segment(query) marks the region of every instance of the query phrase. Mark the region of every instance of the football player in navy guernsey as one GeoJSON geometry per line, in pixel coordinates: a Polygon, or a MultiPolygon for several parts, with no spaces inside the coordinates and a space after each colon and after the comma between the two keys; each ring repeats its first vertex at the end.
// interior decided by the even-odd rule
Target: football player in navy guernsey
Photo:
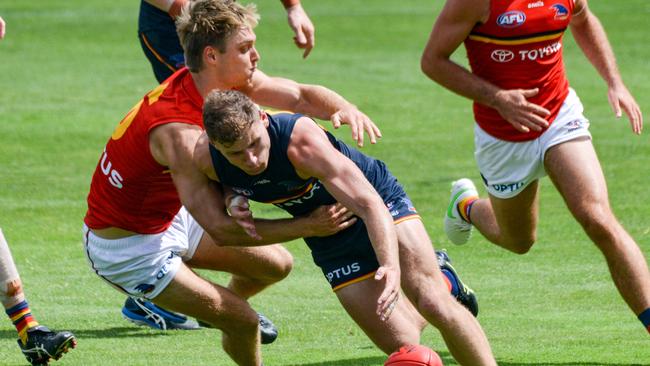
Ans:
{"type": "Polygon", "coordinates": [[[424,226],[410,200],[397,180],[382,162],[362,154],[326,132],[311,119],[298,114],[283,113],[272,116],[263,112],[245,95],[237,91],[212,91],[205,100],[203,118],[206,131],[197,142],[194,155],[195,164],[209,178],[232,190],[226,201],[232,215],[253,237],[257,237],[247,199],[273,204],[293,215],[302,215],[324,204],[341,203],[361,218],[349,228],[330,236],[304,238],[311,250],[314,261],[321,269],[343,307],[356,323],[381,350],[389,354],[406,344],[419,344],[421,331],[429,323],[438,328],[454,358],[462,365],[496,365],[489,343],[477,320],[451,296],[436,260],[436,254],[424,226]],[[400,288],[407,297],[402,300],[400,288]]]}

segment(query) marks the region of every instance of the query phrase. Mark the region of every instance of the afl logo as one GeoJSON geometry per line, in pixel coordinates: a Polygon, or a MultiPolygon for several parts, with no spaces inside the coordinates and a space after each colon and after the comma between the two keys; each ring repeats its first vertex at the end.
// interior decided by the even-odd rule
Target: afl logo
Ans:
{"type": "Polygon", "coordinates": [[[569,13],[568,9],[564,6],[560,4],[555,4],[550,7],[555,13],[554,18],[556,20],[564,20],[568,18],[569,14],[569,13]]]}
{"type": "Polygon", "coordinates": [[[526,19],[526,14],[520,11],[509,11],[498,16],[496,22],[498,26],[506,28],[513,28],[523,25],[526,19]]]}
{"type": "Polygon", "coordinates": [[[501,49],[497,49],[497,50],[492,51],[491,56],[492,59],[497,62],[501,63],[505,63],[510,61],[514,59],[515,55],[512,51],[508,50],[501,49]]]}

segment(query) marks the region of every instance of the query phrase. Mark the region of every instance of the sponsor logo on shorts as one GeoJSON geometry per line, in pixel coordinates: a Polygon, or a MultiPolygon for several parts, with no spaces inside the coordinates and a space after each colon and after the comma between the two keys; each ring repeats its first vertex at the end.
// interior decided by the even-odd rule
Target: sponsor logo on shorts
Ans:
{"type": "Polygon", "coordinates": [[[493,51],[492,50],[491,56],[492,60],[493,60],[500,63],[505,63],[510,61],[514,59],[515,55],[513,51],[502,49],[497,49],[493,51]]]}
{"type": "Polygon", "coordinates": [[[532,8],[536,8],[544,6],[544,2],[542,1],[535,1],[537,2],[529,3],[527,7],[530,9],[532,8]]]}
{"type": "Polygon", "coordinates": [[[565,127],[567,130],[567,132],[572,132],[581,129],[584,125],[584,121],[580,119],[576,119],[576,120],[571,121],[564,125],[564,129],[565,127]]]}
{"type": "Polygon", "coordinates": [[[155,285],[151,284],[140,284],[135,287],[136,288],[134,289],[143,294],[147,294],[151,292],[155,289],[155,285]]]}
{"type": "Polygon", "coordinates": [[[353,263],[349,264],[331,271],[326,274],[327,280],[331,283],[336,279],[340,279],[350,275],[350,274],[358,272],[362,269],[358,261],[353,263]]]}
{"type": "Polygon", "coordinates": [[[515,182],[517,183],[503,184],[493,184],[491,185],[494,190],[498,192],[515,192],[522,188],[524,186],[524,182],[515,182]]]}
{"type": "Polygon", "coordinates": [[[172,258],[176,255],[172,252],[167,258],[164,263],[160,268],[156,276],[156,279],[159,280],[165,277],[166,275],[169,271],[172,263],[172,258]]]}
{"type": "Polygon", "coordinates": [[[514,28],[523,25],[526,20],[526,16],[524,12],[520,11],[509,11],[500,15],[499,15],[496,21],[497,25],[501,27],[508,28],[514,28]]]}
{"type": "Polygon", "coordinates": [[[568,10],[564,5],[560,4],[554,4],[549,8],[551,9],[555,12],[554,19],[557,20],[563,20],[567,19],[569,15],[569,11],[568,10]]]}

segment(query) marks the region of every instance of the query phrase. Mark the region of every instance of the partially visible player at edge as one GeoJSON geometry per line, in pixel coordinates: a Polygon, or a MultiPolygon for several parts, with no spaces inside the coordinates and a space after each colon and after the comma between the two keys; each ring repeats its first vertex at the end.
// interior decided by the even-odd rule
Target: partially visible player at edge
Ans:
{"type": "MultiPolygon", "coordinates": [[[[195,145],[203,130],[202,115],[203,97],[213,90],[241,90],[258,103],[283,110],[294,110],[322,119],[330,119],[334,125],[350,124],[353,138],[362,146],[364,130],[373,144],[381,133],[369,118],[341,96],[323,86],[300,84],[286,79],[268,76],[256,68],[260,56],[256,50],[254,29],[258,18],[254,5],[245,6],[229,0],[200,0],[187,3],[177,23],[188,67],[181,69],[137,103],[115,129],[100,158],[92,179],[83,231],[86,254],[93,272],[126,294],[151,300],[167,309],[194,317],[222,330],[222,345],[227,354],[239,365],[261,365],[259,317],[245,300],[288,275],[292,265],[291,255],[280,245],[252,248],[227,247],[254,242],[226,212],[220,188],[206,178],[197,185],[196,174],[203,174],[192,163],[195,145]],[[203,268],[231,273],[232,277],[227,289],[198,276],[191,268],[203,268]]],[[[277,243],[305,236],[330,235],[356,222],[341,206],[326,206],[321,213],[290,219],[256,221],[263,243],[277,243]]]]}
{"type": "MultiPolygon", "coordinates": [[[[156,78],[161,83],[177,70],[185,65],[183,50],[176,32],[175,21],[179,14],[182,6],[190,0],[141,0],[138,22],[138,35],[143,51],[151,64],[156,78]]],[[[281,0],[287,14],[288,24],[295,34],[294,41],[297,47],[304,49],[303,58],[308,56],[315,44],[315,28],[302,6],[300,0],[281,0]]]]}
{"type": "Polygon", "coordinates": [[[606,182],[592,143],[588,121],[583,115],[583,106],[567,81],[562,58],[562,35],[570,27],[573,38],[607,84],[609,102],[616,116],[627,115],[633,134],[641,134],[644,120],[639,106],[622,81],[613,52],[600,21],[590,10],[586,0],[524,1],[448,0],[435,23],[422,57],[422,69],[430,78],[454,92],[474,100],[476,159],[489,195],[489,199],[480,199],[472,182],[466,178],[453,183],[451,200],[445,219],[445,230],[453,243],[462,244],[468,240],[472,226],[476,227],[488,240],[519,255],[528,252],[535,242],[538,217],[538,179],[547,174],[564,199],[570,211],[605,257],[614,282],[624,300],[650,333],[650,275],[644,255],[634,240],[620,224],[610,208],[606,182]],[[472,72],[450,61],[450,56],[461,44],[465,44],[472,72]]]}
{"type": "MultiPolygon", "coordinates": [[[[32,314],[24,294],[21,280],[2,230],[0,228],[0,299],[7,315],[16,328],[19,337],[18,344],[26,359],[33,365],[40,365],[47,364],[51,358],[58,359],[71,348],[76,347],[76,340],[73,334],[67,331],[54,332],[39,324],[32,314]]],[[[5,37],[6,24],[4,19],[0,16],[0,40],[5,37]]]]}
{"type": "MultiPolygon", "coordinates": [[[[76,340],[73,334],[67,331],[55,332],[38,323],[32,314],[23,290],[22,282],[5,238],[0,228],[0,299],[7,315],[16,328],[19,337],[18,344],[26,359],[33,365],[47,365],[50,359],[58,359],[70,349],[76,347],[76,340]]],[[[0,36],[2,33],[2,26],[0,26],[0,36]]],[[[0,24],[4,24],[1,17],[0,24]]]]}

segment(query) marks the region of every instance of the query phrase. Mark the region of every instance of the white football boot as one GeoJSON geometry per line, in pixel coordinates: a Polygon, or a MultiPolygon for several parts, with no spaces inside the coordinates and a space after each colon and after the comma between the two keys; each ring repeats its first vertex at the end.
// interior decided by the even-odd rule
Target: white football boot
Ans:
{"type": "Polygon", "coordinates": [[[465,198],[474,196],[478,197],[478,192],[473,182],[469,179],[463,178],[452,183],[451,195],[450,200],[444,219],[444,229],[447,236],[451,242],[457,245],[465,244],[470,238],[472,229],[472,225],[464,220],[458,210],[458,204],[465,198]]]}

